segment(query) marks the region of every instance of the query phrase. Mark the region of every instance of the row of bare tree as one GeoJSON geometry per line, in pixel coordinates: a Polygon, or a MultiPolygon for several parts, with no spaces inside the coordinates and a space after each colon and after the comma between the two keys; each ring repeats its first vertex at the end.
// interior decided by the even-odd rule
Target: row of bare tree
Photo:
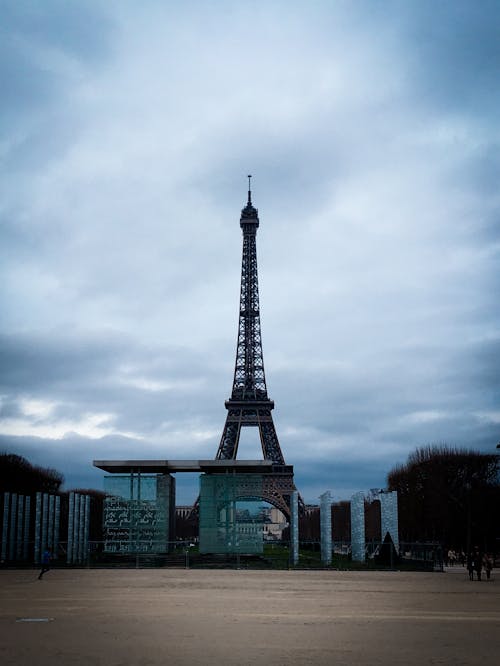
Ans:
{"type": "MultiPolygon", "coordinates": [[[[91,496],[92,500],[90,507],[90,540],[102,540],[102,508],[105,495],[102,491],[91,489],[81,489],[77,488],[62,492],[61,487],[64,482],[63,474],[52,468],[46,468],[32,464],[24,457],[10,453],[0,453],[0,492],[11,492],[34,497],[37,492],[47,493],[64,497],[73,491],[82,494],[91,496]]],[[[67,517],[67,501],[61,505],[61,514],[67,517]]]]}
{"type": "Polygon", "coordinates": [[[404,541],[437,541],[448,547],[467,551],[476,546],[482,550],[500,551],[500,503],[499,456],[441,445],[421,447],[411,454],[405,464],[394,467],[389,473],[387,479],[388,489],[398,491],[400,538],[404,541]]]}
{"type": "Polygon", "coordinates": [[[32,495],[38,492],[53,493],[57,493],[64,481],[64,477],[61,473],[54,469],[32,465],[28,460],[21,456],[9,453],[0,453],[0,490],[4,491],[17,493],[27,495],[32,495]]]}

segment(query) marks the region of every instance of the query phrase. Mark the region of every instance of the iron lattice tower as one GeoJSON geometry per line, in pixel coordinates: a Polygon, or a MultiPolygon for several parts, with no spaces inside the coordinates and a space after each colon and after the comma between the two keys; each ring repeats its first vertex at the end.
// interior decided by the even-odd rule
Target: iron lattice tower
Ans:
{"type": "Polygon", "coordinates": [[[290,512],[290,493],[295,490],[292,466],[287,466],[279,444],[271,412],[274,407],[274,402],[268,398],[264,367],[261,334],[256,245],[256,235],[259,224],[258,212],[251,202],[250,175],[249,179],[248,200],[242,211],[240,221],[243,237],[242,261],[239,318],[235,370],[231,398],[224,403],[228,412],[216,459],[236,459],[241,431],[242,427],[258,427],[264,460],[273,461],[273,473],[264,475],[264,499],[283,511],[288,516],[290,512]]]}

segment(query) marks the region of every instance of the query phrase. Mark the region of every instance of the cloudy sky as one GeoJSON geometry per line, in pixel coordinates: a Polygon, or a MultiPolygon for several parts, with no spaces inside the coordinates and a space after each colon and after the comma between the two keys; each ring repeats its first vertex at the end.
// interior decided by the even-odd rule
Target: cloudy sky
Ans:
{"type": "MultiPolygon", "coordinates": [[[[491,452],[500,438],[499,311],[500,196],[499,192],[500,4],[489,0],[167,2],[2,0],[0,35],[1,422],[0,448],[64,472],[67,487],[102,487],[102,472],[92,468],[92,459],[135,458],[214,458],[223,428],[234,368],[241,259],[240,212],[246,201],[246,173],[253,173],[253,199],[259,210],[258,250],[263,343],[267,383],[282,450],[305,500],[312,503],[327,489],[339,500],[358,490],[384,486],[387,472],[421,444],[446,443],[491,452]]],[[[256,429],[246,430],[238,457],[259,458],[256,429]]],[[[178,503],[194,500],[196,479],[178,478],[178,503]]]]}

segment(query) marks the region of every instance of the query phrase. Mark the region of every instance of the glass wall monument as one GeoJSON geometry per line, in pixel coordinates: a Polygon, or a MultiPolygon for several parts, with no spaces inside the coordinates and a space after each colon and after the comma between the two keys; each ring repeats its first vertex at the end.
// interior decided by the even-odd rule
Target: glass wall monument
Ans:
{"type": "Polygon", "coordinates": [[[398,517],[398,500],[397,491],[383,491],[378,496],[381,506],[381,539],[384,540],[387,533],[389,533],[397,552],[399,552],[399,540],[398,517]]]}
{"type": "Polygon", "coordinates": [[[263,553],[263,539],[264,525],[262,519],[249,522],[237,508],[237,501],[261,501],[263,490],[263,480],[261,475],[251,474],[203,474],[200,479],[199,522],[200,553],[226,553],[259,554],[263,553]]]}
{"type": "Polygon", "coordinates": [[[327,491],[320,496],[320,526],[321,548],[321,559],[323,564],[330,565],[332,561],[332,527],[331,504],[331,495],[329,491],[327,491]]]}
{"type": "Polygon", "coordinates": [[[90,504],[91,500],[90,496],[77,493],[71,492],[69,496],[68,519],[67,552],[66,550],[67,563],[71,564],[85,562],[88,557],[88,542],[90,522],[90,504]]]}
{"type": "Polygon", "coordinates": [[[365,506],[364,508],[365,498],[363,492],[358,492],[352,496],[350,505],[351,525],[351,545],[352,561],[365,562],[365,506]]]}
{"type": "Polygon", "coordinates": [[[105,547],[105,552],[113,553],[159,553],[168,551],[173,523],[173,516],[175,509],[175,479],[169,474],[149,474],[131,473],[122,475],[116,474],[104,477],[104,490],[108,496],[104,502],[104,516],[103,520],[105,547]]]}

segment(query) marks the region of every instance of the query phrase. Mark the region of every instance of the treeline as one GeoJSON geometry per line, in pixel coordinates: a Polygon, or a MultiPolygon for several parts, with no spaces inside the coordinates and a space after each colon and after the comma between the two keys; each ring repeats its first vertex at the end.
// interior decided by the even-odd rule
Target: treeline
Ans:
{"type": "Polygon", "coordinates": [[[101,491],[93,489],[85,489],[77,488],[70,490],[62,491],[61,487],[64,482],[63,474],[52,468],[47,468],[31,464],[26,458],[12,453],[0,453],[0,492],[10,492],[33,497],[39,492],[57,495],[66,498],[61,507],[61,513],[67,516],[67,496],[72,492],[90,496],[92,500],[90,506],[90,529],[89,536],[91,540],[102,540],[102,524],[103,502],[106,495],[101,491]]]}
{"type": "Polygon", "coordinates": [[[32,495],[38,492],[42,492],[54,494],[58,493],[64,481],[64,477],[61,473],[54,469],[32,465],[28,460],[21,456],[9,453],[0,453],[0,487],[2,491],[12,492],[27,495],[32,495]]]}
{"type": "Polygon", "coordinates": [[[389,473],[387,479],[387,488],[398,492],[400,538],[404,541],[436,541],[453,548],[467,550],[475,546],[487,550],[498,550],[500,531],[499,523],[500,507],[499,458],[496,454],[488,454],[441,445],[421,447],[411,454],[405,464],[394,467],[389,473]]]}
{"type": "Polygon", "coordinates": [[[53,494],[64,494],[71,492],[88,495],[97,499],[102,499],[106,496],[104,492],[94,489],[75,488],[67,491],[61,491],[61,487],[64,482],[63,474],[54,469],[34,465],[22,456],[10,453],[0,453],[0,490],[10,492],[27,495],[33,495],[38,492],[53,494]]]}

